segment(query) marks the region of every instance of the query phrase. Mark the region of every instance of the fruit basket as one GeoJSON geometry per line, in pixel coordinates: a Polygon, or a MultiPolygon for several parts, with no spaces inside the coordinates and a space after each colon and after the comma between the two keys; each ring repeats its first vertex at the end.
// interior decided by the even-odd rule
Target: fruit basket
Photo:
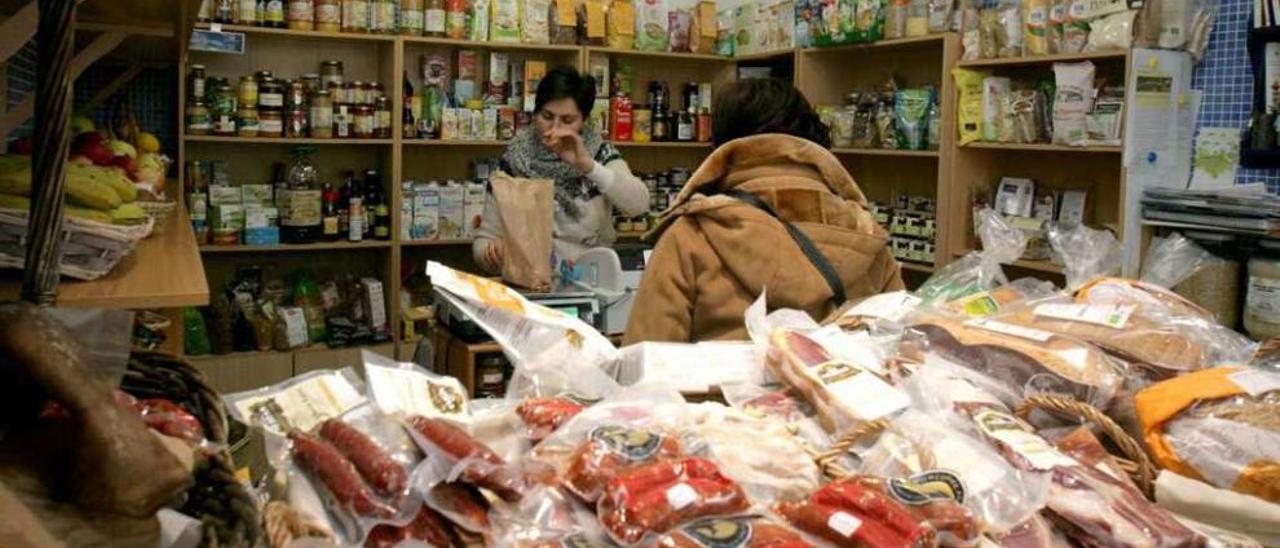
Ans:
{"type": "MultiPolygon", "coordinates": [[[[62,275],[82,280],[93,280],[106,275],[146,237],[151,233],[155,223],[154,219],[148,218],[140,224],[128,225],[118,225],[89,220],[66,215],[62,229],[62,255],[59,270],[62,275]]],[[[26,253],[28,224],[28,212],[20,209],[0,208],[0,268],[22,269],[26,253]]]]}
{"type": "Polygon", "coordinates": [[[177,201],[144,201],[140,200],[134,203],[142,208],[146,213],[150,217],[154,220],[154,227],[151,235],[156,235],[162,233],[167,221],[175,210],[177,205],[177,201]]]}

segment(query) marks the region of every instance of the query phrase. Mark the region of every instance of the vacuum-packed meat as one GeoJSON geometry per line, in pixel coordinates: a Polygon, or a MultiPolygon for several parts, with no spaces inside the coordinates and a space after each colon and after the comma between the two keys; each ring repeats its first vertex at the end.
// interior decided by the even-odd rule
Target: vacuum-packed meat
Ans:
{"type": "Polygon", "coordinates": [[[783,502],[775,505],[774,509],[798,529],[842,548],[910,548],[931,546],[930,538],[924,537],[912,538],[890,527],[852,509],[821,504],[811,501],[783,502]]]}
{"type": "Polygon", "coordinates": [[[398,496],[406,490],[408,480],[406,470],[386,451],[374,440],[349,424],[337,419],[330,419],[321,424],[319,431],[320,436],[336,448],[353,463],[362,476],[380,493],[387,496],[398,496]]]}
{"type": "Polygon", "coordinates": [[[516,412],[529,429],[531,439],[538,441],[542,440],[583,410],[585,406],[575,401],[565,397],[545,397],[543,398],[533,398],[526,400],[516,407],[516,412]]]}
{"type": "Polygon", "coordinates": [[[639,543],[647,534],[665,532],[684,522],[702,517],[735,513],[748,509],[749,502],[743,490],[734,482],[721,474],[714,463],[703,458],[689,457],[654,462],[629,468],[610,479],[598,504],[598,515],[601,523],[616,542],[628,545],[639,543]]]}
{"type": "Polygon", "coordinates": [[[322,440],[295,430],[290,432],[288,436],[292,443],[291,452],[296,461],[325,487],[339,505],[352,511],[357,515],[375,517],[390,517],[396,513],[395,509],[378,499],[369,486],[360,475],[355,467],[337,448],[322,440]]]}
{"type": "Polygon", "coordinates": [[[411,546],[425,544],[432,547],[447,548],[455,546],[462,546],[447,519],[424,504],[410,523],[400,527],[380,523],[371,530],[364,543],[365,548],[391,548],[407,543],[411,546]]]}
{"type": "Polygon", "coordinates": [[[679,457],[682,453],[682,445],[674,436],[642,429],[634,429],[611,425],[594,428],[588,435],[587,439],[569,456],[569,464],[562,479],[566,487],[577,496],[588,502],[598,501],[606,482],[625,468],[658,460],[679,457]]]}
{"type": "Polygon", "coordinates": [[[658,538],[654,545],[660,548],[705,548],[710,546],[740,548],[807,548],[812,546],[798,534],[786,526],[762,517],[754,516],[718,517],[702,519],[686,524],[658,538]]]}
{"type": "Polygon", "coordinates": [[[841,432],[860,424],[890,415],[908,406],[910,401],[904,394],[864,367],[835,357],[813,339],[799,332],[788,330],[777,330],[771,334],[766,364],[773,375],[801,393],[814,407],[824,428],[831,432],[841,432]]]}
{"type": "Polygon", "coordinates": [[[464,467],[459,476],[462,480],[493,492],[505,501],[512,502],[520,500],[524,484],[523,479],[503,459],[482,443],[476,440],[460,428],[442,419],[413,416],[406,419],[413,431],[433,447],[464,467]]]}

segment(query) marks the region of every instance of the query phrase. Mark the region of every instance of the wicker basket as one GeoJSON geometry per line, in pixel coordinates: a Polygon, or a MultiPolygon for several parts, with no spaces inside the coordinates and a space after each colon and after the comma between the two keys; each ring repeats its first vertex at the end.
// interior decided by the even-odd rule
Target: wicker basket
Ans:
{"type": "Polygon", "coordinates": [[[200,421],[207,439],[222,450],[211,456],[195,473],[196,484],[188,491],[186,501],[180,511],[201,521],[204,526],[203,547],[254,547],[265,539],[257,500],[236,477],[232,458],[228,449],[228,421],[220,396],[208,386],[202,373],[186,362],[171,355],[136,351],[131,357],[121,385],[123,390],[138,398],[163,398],[181,405],[200,421]]]}
{"type": "Polygon", "coordinates": [[[1121,455],[1112,455],[1115,461],[1125,473],[1129,475],[1147,497],[1153,500],[1153,483],[1160,470],[1149,457],[1141,444],[1135,440],[1118,424],[1104,413],[1088,404],[1064,397],[1049,395],[1040,395],[1027,398],[1017,409],[1017,415],[1026,421],[1034,410],[1040,410],[1055,416],[1097,426],[1109,439],[1121,455]]]}
{"type": "Polygon", "coordinates": [[[177,201],[140,201],[134,202],[148,214],[154,221],[154,228],[151,235],[159,234],[163,232],[163,227],[166,226],[168,220],[175,210],[177,205],[177,201]]]}
{"type": "MultiPolygon", "coordinates": [[[[60,269],[62,275],[83,280],[93,280],[108,274],[139,242],[150,234],[155,224],[153,219],[148,218],[146,222],[138,225],[114,225],[64,215],[62,254],[60,269]]],[[[0,268],[24,268],[27,233],[27,212],[15,209],[0,209],[0,268]]]]}

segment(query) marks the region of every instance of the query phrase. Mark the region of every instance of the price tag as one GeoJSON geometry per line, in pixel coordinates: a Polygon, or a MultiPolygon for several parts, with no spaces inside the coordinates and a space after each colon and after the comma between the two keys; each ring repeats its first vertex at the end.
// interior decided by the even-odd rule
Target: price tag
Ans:
{"type": "Polygon", "coordinates": [[[1053,334],[1045,331],[982,318],[975,318],[965,322],[966,326],[974,327],[988,331],[1009,335],[1032,340],[1039,342],[1047,342],[1052,338],[1053,334]]]}
{"type": "Polygon", "coordinates": [[[689,485],[685,483],[678,483],[666,491],[667,502],[673,510],[677,511],[681,510],[696,501],[698,497],[696,491],[689,485]]]}
{"type": "Polygon", "coordinates": [[[832,514],[828,519],[827,523],[828,527],[846,538],[852,538],[854,534],[862,525],[862,521],[858,518],[846,512],[841,511],[832,514]]]}
{"type": "Polygon", "coordinates": [[[1129,318],[1135,308],[1131,305],[1098,305],[1076,304],[1042,304],[1035,308],[1034,315],[1063,320],[1099,325],[1116,329],[1120,329],[1126,326],[1129,318]]]}

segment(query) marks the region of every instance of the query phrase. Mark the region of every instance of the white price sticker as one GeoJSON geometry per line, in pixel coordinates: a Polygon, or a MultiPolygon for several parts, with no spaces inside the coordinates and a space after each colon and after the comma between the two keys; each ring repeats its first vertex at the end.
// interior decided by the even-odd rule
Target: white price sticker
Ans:
{"type": "Polygon", "coordinates": [[[1053,334],[1046,331],[1006,323],[982,318],[975,318],[965,322],[966,326],[974,327],[988,331],[1028,339],[1039,342],[1047,342],[1052,338],[1053,334]]]}
{"type": "Polygon", "coordinates": [[[910,406],[910,398],[902,391],[880,379],[879,377],[852,364],[841,360],[833,360],[807,369],[805,372],[826,388],[832,399],[851,410],[860,420],[873,421],[893,414],[910,406]]]}
{"type": "Polygon", "coordinates": [[[1131,305],[1098,305],[1076,304],[1043,304],[1036,307],[1034,311],[1035,315],[1056,319],[1093,324],[1118,329],[1125,327],[1135,307],[1131,305]]]}
{"type": "Polygon", "coordinates": [[[666,490],[666,499],[672,510],[678,511],[688,506],[697,500],[698,496],[695,490],[689,485],[685,483],[679,483],[666,490]]]}
{"type": "Polygon", "coordinates": [[[1254,369],[1235,372],[1227,377],[1253,397],[1259,397],[1266,393],[1271,391],[1280,390],[1280,373],[1254,369]]]}
{"type": "Polygon", "coordinates": [[[841,511],[831,514],[827,522],[828,527],[846,538],[852,538],[854,534],[862,525],[862,520],[846,512],[841,511]]]}

